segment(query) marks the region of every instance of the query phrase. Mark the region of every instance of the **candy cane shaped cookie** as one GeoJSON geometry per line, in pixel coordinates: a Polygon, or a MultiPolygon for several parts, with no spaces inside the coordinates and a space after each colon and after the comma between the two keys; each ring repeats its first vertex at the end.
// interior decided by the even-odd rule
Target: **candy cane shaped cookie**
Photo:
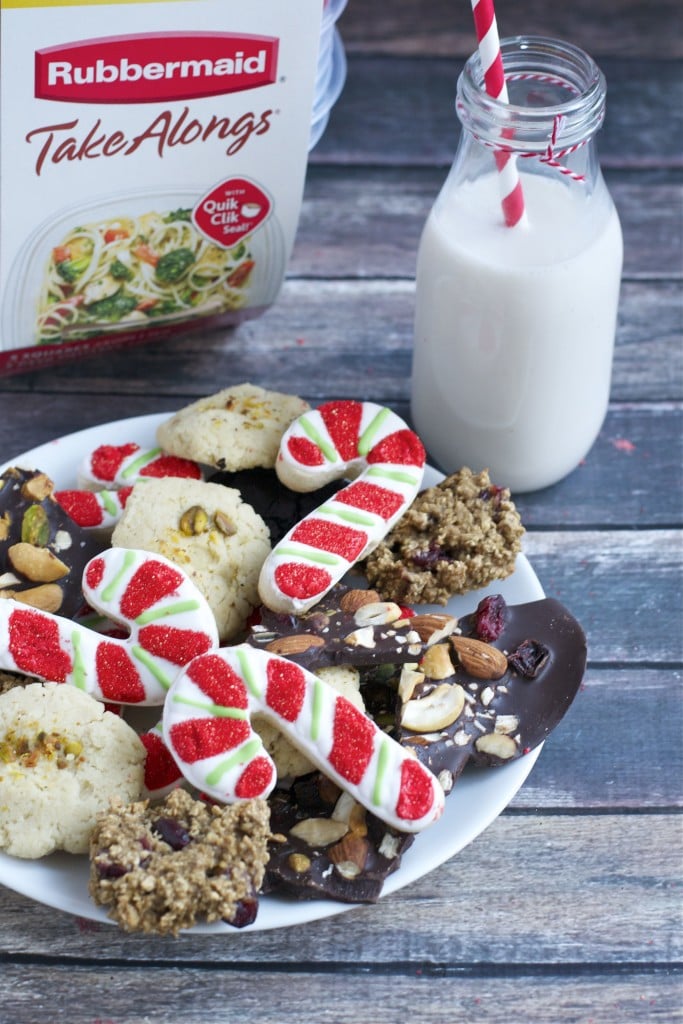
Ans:
{"type": "Polygon", "coordinates": [[[209,605],[194,584],[178,567],[161,556],[129,549],[111,548],[87,562],[83,576],[83,592],[86,601],[99,613],[131,630],[127,640],[103,635],[75,621],[7,599],[0,601],[0,667],[48,681],[70,683],[99,699],[123,704],[161,705],[177,672],[195,657],[218,646],[217,626],[209,605]]]}
{"type": "Polygon", "coordinates": [[[339,401],[326,404],[297,418],[283,435],[275,468],[280,479],[293,490],[312,491],[335,479],[349,478],[353,481],[303,519],[275,546],[262,567],[259,583],[260,600],[273,611],[300,614],[317,602],[358,560],[369,554],[412,503],[422,483],[426,453],[418,436],[391,410],[369,402],[339,401]]]}
{"type": "Polygon", "coordinates": [[[331,686],[288,659],[243,644],[197,657],[179,674],[169,690],[163,713],[163,738],[188,782],[221,802],[267,796],[276,782],[275,766],[251,725],[250,716],[257,711],[267,718],[323,772],[378,817],[402,831],[416,832],[437,820],[443,811],[444,793],[436,777],[354,705],[331,686]]]}
{"type": "Polygon", "coordinates": [[[203,473],[199,464],[191,460],[165,453],[161,448],[144,449],[136,443],[132,442],[121,445],[101,445],[83,460],[79,470],[79,481],[87,490],[114,489],[131,486],[140,480],[170,476],[197,479],[202,479],[203,473]]]}
{"type": "Polygon", "coordinates": [[[72,520],[83,529],[112,529],[118,522],[125,507],[127,499],[132,491],[132,487],[123,487],[117,490],[102,490],[94,492],[87,490],[63,490],[54,492],[53,497],[72,520]]]}
{"type": "Polygon", "coordinates": [[[140,739],[146,750],[146,755],[144,771],[144,789],[142,795],[142,799],[161,800],[173,789],[185,781],[184,777],[175,760],[164,741],[162,724],[160,720],[154,727],[140,734],[140,739]]]}
{"type": "Polygon", "coordinates": [[[203,471],[196,462],[165,453],[160,448],[144,449],[134,442],[121,445],[102,445],[84,459],[79,471],[79,480],[84,489],[66,489],[53,492],[55,500],[76,524],[85,529],[113,529],[118,522],[125,507],[126,501],[135,483],[163,477],[177,477],[193,479],[203,479],[203,471]]]}

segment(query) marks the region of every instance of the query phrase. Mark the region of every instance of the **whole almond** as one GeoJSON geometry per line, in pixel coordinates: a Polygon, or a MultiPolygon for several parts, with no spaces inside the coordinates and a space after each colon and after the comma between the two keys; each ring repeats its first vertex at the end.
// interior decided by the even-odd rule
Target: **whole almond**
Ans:
{"type": "Polygon", "coordinates": [[[340,601],[340,608],[344,613],[352,615],[356,612],[356,610],[364,605],[380,601],[380,595],[374,590],[353,589],[346,592],[342,597],[340,601]]]}
{"type": "Polygon", "coordinates": [[[325,642],[323,638],[315,635],[302,633],[303,634],[294,634],[278,638],[270,642],[264,649],[270,652],[285,657],[297,654],[301,654],[314,647],[324,646],[325,642]]]}
{"type": "Polygon", "coordinates": [[[457,619],[449,615],[437,613],[429,613],[415,616],[409,620],[411,628],[417,632],[421,640],[430,646],[451,635],[457,627],[457,619]]]}
{"type": "Polygon", "coordinates": [[[451,636],[451,643],[455,650],[463,669],[476,679],[487,680],[495,680],[501,678],[506,672],[508,668],[507,658],[503,652],[489,644],[473,638],[457,636],[451,636]]]}

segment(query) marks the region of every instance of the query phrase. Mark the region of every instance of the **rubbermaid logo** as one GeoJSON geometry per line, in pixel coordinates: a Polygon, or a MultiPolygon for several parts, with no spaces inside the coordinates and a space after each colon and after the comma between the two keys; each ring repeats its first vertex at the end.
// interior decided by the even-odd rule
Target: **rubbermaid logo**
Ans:
{"type": "Polygon", "coordinates": [[[277,72],[278,39],[272,37],[223,33],[192,33],[170,32],[151,35],[143,34],[92,39],[35,51],[35,95],[39,98],[57,101],[91,103],[146,103],[173,100],[183,100],[245,90],[274,83],[277,72]]]}

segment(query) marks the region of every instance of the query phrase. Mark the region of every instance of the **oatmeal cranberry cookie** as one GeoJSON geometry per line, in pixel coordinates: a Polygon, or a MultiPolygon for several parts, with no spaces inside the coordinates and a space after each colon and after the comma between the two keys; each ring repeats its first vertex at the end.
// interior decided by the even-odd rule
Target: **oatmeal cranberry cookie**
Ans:
{"type": "Polygon", "coordinates": [[[192,403],[161,424],[157,432],[157,441],[166,452],[224,470],[234,471],[256,467],[270,468],[274,466],[278,452],[281,436],[289,424],[309,408],[308,404],[298,397],[266,390],[247,382],[221,391],[192,403]]]}
{"type": "Polygon", "coordinates": [[[130,801],[139,799],[143,783],[145,748],[132,728],[93,698],[72,686],[53,683],[32,683],[25,686],[15,686],[0,697],[0,847],[13,856],[32,859],[44,856],[56,850],[78,853],[87,853],[90,834],[99,814],[106,809],[111,798],[116,795],[130,801]]]}
{"type": "Polygon", "coordinates": [[[437,485],[421,492],[400,521],[367,559],[362,567],[369,582],[387,600],[411,604],[446,604],[453,595],[466,593],[508,576],[513,572],[524,529],[508,489],[493,485],[487,470],[475,475],[469,468],[463,468],[437,485]]]}
{"type": "Polygon", "coordinates": [[[152,807],[147,800],[125,805],[117,801],[100,819],[91,836],[89,893],[97,904],[109,907],[109,916],[126,931],[177,935],[181,929],[191,928],[200,918],[210,922],[221,920],[238,928],[254,922],[258,907],[258,895],[268,858],[269,810],[265,801],[253,800],[221,807],[195,799],[183,789],[174,789],[163,803],[152,807]]]}

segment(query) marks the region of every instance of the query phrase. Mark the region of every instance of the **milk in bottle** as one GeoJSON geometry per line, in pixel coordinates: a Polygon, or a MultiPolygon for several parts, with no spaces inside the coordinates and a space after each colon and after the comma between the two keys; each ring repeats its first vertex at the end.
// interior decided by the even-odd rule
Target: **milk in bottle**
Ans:
{"type": "MultiPolygon", "coordinates": [[[[456,162],[426,222],[418,253],[412,395],[412,419],[432,456],[447,473],[466,465],[476,471],[489,467],[493,481],[519,492],[554,484],[578,465],[594,443],[607,411],[622,260],[622,239],[618,217],[601,174],[590,139],[601,122],[604,105],[604,80],[589,57],[565,45],[533,40],[520,52],[526,69],[509,85],[512,108],[499,112],[500,103],[485,96],[482,109],[467,110],[476,81],[476,57],[471,59],[459,83],[458,109],[465,128],[456,162]],[[517,166],[525,203],[525,221],[511,228],[506,226],[501,213],[499,177],[493,157],[498,131],[519,146],[517,166]],[[549,158],[543,131],[553,132],[559,144],[549,158]],[[552,45],[559,48],[551,68],[546,65],[552,45]],[[546,66],[532,62],[535,44],[546,66]],[[501,124],[492,128],[483,123],[500,115],[501,124]],[[561,164],[558,152],[576,146],[561,164]],[[520,102],[533,92],[532,109],[520,102]]],[[[514,68],[519,39],[503,44],[504,60],[514,68]]]]}

